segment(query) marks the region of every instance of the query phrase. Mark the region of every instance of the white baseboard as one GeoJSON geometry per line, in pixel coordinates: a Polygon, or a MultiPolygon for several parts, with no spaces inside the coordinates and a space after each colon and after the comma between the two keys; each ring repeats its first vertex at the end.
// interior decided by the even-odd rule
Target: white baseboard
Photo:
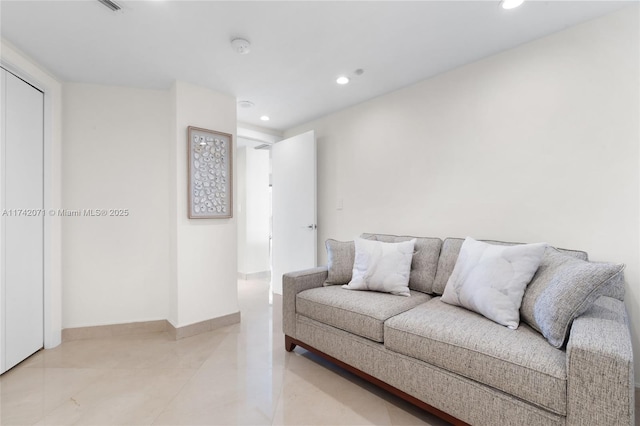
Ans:
{"type": "Polygon", "coordinates": [[[239,311],[235,313],[176,328],[168,320],[163,320],[95,326],[72,328],[67,328],[62,330],[62,342],[75,340],[107,338],[115,336],[134,335],[161,332],[167,332],[176,340],[215,330],[230,325],[241,322],[241,315],[239,311]]]}
{"type": "Polygon", "coordinates": [[[235,313],[216,318],[177,328],[169,323],[169,329],[167,330],[172,337],[177,340],[215,330],[233,324],[240,323],[241,319],[241,315],[240,311],[235,313]]]}
{"type": "Polygon", "coordinates": [[[142,334],[169,331],[171,324],[165,320],[158,320],[154,321],[136,322],[129,323],[106,325],[69,328],[62,329],[62,342],[77,340],[103,338],[118,336],[142,334]]]}

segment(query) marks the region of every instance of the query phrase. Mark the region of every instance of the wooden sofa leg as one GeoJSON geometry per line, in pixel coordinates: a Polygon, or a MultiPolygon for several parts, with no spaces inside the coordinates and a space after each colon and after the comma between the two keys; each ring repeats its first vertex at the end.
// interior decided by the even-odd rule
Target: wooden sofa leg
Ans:
{"type": "Polygon", "coordinates": [[[297,346],[295,342],[294,344],[294,339],[286,335],[285,336],[285,349],[287,352],[291,352],[297,346]]]}

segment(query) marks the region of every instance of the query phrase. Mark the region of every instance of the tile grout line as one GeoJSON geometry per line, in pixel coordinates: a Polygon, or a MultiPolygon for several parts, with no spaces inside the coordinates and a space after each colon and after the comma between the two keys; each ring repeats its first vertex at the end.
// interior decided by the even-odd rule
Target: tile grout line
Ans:
{"type": "Polygon", "coordinates": [[[276,416],[281,399],[283,398],[284,388],[285,377],[287,369],[286,364],[286,360],[282,368],[282,380],[279,387],[278,397],[276,402],[275,403],[271,413],[271,426],[276,426],[275,423],[276,416]]]}
{"type": "Polygon", "coordinates": [[[187,385],[193,378],[200,369],[202,365],[197,369],[176,369],[179,370],[192,370],[193,372],[180,388],[174,395],[173,397],[168,400],[165,406],[161,412],[156,416],[155,416],[150,425],[155,425],[157,420],[165,413],[170,405],[185,388],[187,385]]]}
{"type": "MultiPolygon", "coordinates": [[[[198,368],[194,369],[181,369],[184,370],[192,370],[193,372],[180,388],[174,395],[172,398],[167,401],[166,405],[163,409],[153,420],[149,425],[155,425],[157,421],[161,416],[167,412],[167,410],[176,398],[183,392],[186,387],[193,379],[197,373],[201,371],[206,363],[214,354],[217,348],[217,346],[210,355],[205,359],[201,362],[198,368]]],[[[223,339],[226,339],[226,335],[223,339]]]]}

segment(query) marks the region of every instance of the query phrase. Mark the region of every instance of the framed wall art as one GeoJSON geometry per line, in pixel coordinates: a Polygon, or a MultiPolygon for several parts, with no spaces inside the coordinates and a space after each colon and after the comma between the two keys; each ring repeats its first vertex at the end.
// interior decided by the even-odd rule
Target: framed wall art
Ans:
{"type": "Polygon", "coordinates": [[[231,218],[233,213],[232,156],[232,135],[205,129],[189,126],[188,131],[188,191],[189,195],[188,206],[188,217],[192,219],[231,218]]]}

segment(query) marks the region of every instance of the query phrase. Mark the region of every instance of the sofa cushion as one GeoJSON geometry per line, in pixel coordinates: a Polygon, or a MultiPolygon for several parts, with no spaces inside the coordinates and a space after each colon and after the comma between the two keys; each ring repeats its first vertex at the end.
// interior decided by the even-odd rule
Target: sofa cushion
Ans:
{"type": "Polygon", "coordinates": [[[549,345],[541,335],[524,324],[516,330],[505,328],[473,312],[444,303],[437,297],[428,302],[392,318],[385,323],[385,348],[418,359],[508,393],[561,415],[566,415],[566,352],[549,345]]]}
{"type": "Polygon", "coordinates": [[[467,308],[511,329],[516,329],[520,322],[519,310],[526,287],[534,275],[545,252],[546,243],[526,244],[509,246],[490,244],[467,237],[461,249],[455,266],[442,296],[442,302],[467,308]]]}
{"type": "Polygon", "coordinates": [[[353,267],[352,278],[348,285],[342,285],[343,288],[351,290],[365,290],[389,293],[408,297],[410,295],[408,285],[412,260],[414,249],[415,239],[396,243],[389,243],[358,238],[355,241],[355,261],[353,267]]]}
{"type": "Polygon", "coordinates": [[[442,244],[442,240],[438,238],[387,235],[381,234],[372,234],[366,233],[361,235],[362,238],[385,242],[390,242],[395,243],[416,239],[410,273],[409,286],[410,289],[426,293],[433,293],[433,285],[438,265],[438,260],[442,244]]]}
{"type": "Polygon", "coordinates": [[[412,290],[409,297],[398,296],[386,293],[354,291],[346,290],[336,286],[330,286],[307,290],[299,293],[296,298],[296,312],[300,314],[315,320],[378,342],[384,342],[384,322],[389,318],[430,300],[430,296],[412,290]]]}
{"type": "MultiPolygon", "coordinates": [[[[446,238],[442,244],[442,248],[437,263],[437,270],[434,282],[432,288],[434,294],[442,295],[446,286],[448,280],[455,266],[459,252],[465,239],[457,238],[446,238]]],[[[564,253],[582,260],[588,260],[587,252],[582,251],[571,250],[563,249],[557,249],[564,253]]],[[[523,243],[506,242],[487,240],[480,240],[491,244],[502,245],[514,245],[523,243]]]]}
{"type": "Polygon", "coordinates": [[[332,285],[340,285],[349,283],[351,280],[355,257],[355,246],[354,241],[343,242],[331,239],[326,239],[325,246],[327,251],[328,265],[328,277],[324,284],[325,286],[332,285]]]}
{"type": "Polygon", "coordinates": [[[601,295],[607,294],[612,282],[619,283],[623,274],[624,265],[620,264],[598,263],[588,262],[566,255],[553,248],[547,248],[539,268],[528,287],[523,298],[521,309],[522,320],[543,334],[550,344],[557,348],[562,347],[567,339],[572,321],[587,310],[601,295]]]}

